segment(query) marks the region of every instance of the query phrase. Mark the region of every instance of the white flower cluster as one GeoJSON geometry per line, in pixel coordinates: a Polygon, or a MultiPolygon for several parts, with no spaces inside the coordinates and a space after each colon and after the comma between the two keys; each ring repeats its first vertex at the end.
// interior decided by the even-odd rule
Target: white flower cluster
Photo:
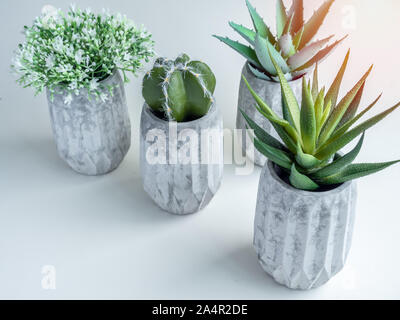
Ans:
{"type": "Polygon", "coordinates": [[[67,92],[66,103],[71,102],[73,94],[78,94],[83,89],[87,89],[90,96],[92,94],[102,99],[106,99],[104,92],[102,95],[100,81],[112,74],[115,68],[121,70],[124,76],[124,81],[127,82],[126,72],[135,73],[142,65],[143,60],[147,62],[154,54],[152,37],[143,27],[137,28],[132,21],[119,14],[114,15],[104,10],[102,14],[93,14],[90,9],[81,10],[71,6],[69,11],[65,13],[50,6],[45,6],[42,11],[42,15],[36,19],[31,27],[24,27],[26,39],[25,43],[20,44],[14,59],[12,67],[19,77],[18,82],[25,87],[32,86],[39,93],[48,88],[52,94],[67,92]]]}

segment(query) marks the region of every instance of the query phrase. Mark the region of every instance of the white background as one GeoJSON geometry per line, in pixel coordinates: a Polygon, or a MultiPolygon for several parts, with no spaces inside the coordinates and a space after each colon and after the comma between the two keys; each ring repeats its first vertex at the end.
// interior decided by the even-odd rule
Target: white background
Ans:
{"type": "MultiPolygon", "coordinates": [[[[0,5],[0,98],[0,298],[48,298],[191,299],[381,299],[400,298],[400,231],[399,193],[400,165],[359,181],[359,200],[353,245],[346,268],[322,288],[308,292],[292,291],[278,285],[261,270],[252,246],[252,228],[260,169],[245,177],[235,175],[234,166],[226,166],[223,185],[211,204],[202,212],[188,217],[175,217],[159,210],[142,190],[138,160],[139,115],[143,101],[140,88],[142,74],[132,80],[126,89],[133,129],[132,148],[119,169],[104,177],[86,177],[74,173],[58,157],[52,137],[45,95],[34,98],[32,90],[18,87],[9,67],[13,51],[24,38],[20,33],[24,24],[29,24],[47,1],[1,0],[0,5]],[[43,290],[41,268],[52,264],[56,269],[56,290],[43,290]]],[[[234,128],[240,71],[245,60],[210,36],[215,33],[239,39],[227,25],[228,20],[251,25],[244,0],[135,0],[91,1],[76,1],[81,8],[89,6],[96,12],[104,7],[124,13],[139,24],[143,23],[153,33],[157,52],[172,58],[183,51],[196,58],[206,61],[215,72],[218,83],[216,93],[218,105],[223,113],[226,128],[234,128]]],[[[352,56],[344,82],[344,89],[349,90],[371,63],[376,65],[367,85],[363,105],[367,105],[384,89],[384,96],[372,114],[382,111],[399,101],[400,46],[396,34],[399,28],[398,15],[400,4],[397,0],[337,0],[320,35],[335,33],[339,36],[351,34],[342,47],[321,66],[321,79],[327,86],[332,81],[348,47],[352,46],[352,56]]],[[[368,133],[359,161],[385,161],[400,158],[399,111],[368,133]]],[[[275,0],[252,0],[269,24],[274,24],[275,0]]],[[[321,0],[306,0],[308,16],[321,0]]],[[[51,1],[54,6],[66,9],[69,1],[51,1]]]]}

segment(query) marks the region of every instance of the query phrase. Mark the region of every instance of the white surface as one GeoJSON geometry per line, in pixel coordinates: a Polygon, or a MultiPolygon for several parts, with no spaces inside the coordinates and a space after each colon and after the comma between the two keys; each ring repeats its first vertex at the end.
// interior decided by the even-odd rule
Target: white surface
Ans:
{"type": "MultiPolygon", "coordinates": [[[[0,4],[0,31],[2,46],[0,53],[0,284],[0,298],[58,298],[214,299],[303,299],[400,298],[400,245],[398,196],[399,166],[360,181],[358,213],[353,245],[347,266],[342,273],[321,289],[308,292],[291,291],[276,284],[261,269],[251,246],[253,221],[258,183],[259,169],[249,176],[235,176],[234,166],[226,166],[222,188],[208,208],[199,214],[183,218],[168,215],[157,208],[142,190],[138,160],[138,128],[140,109],[143,103],[140,91],[140,76],[127,85],[127,96],[133,128],[133,146],[119,169],[108,176],[93,178],[81,176],[73,172],[58,158],[52,138],[45,95],[33,98],[32,90],[19,88],[8,71],[13,49],[23,38],[19,32],[24,24],[29,24],[47,1],[2,0],[0,4]],[[41,269],[45,265],[54,265],[56,269],[56,290],[43,290],[41,269]]],[[[238,38],[227,26],[228,20],[251,24],[243,0],[195,1],[171,0],[123,1],[78,1],[81,7],[91,6],[96,11],[104,7],[123,12],[140,23],[144,23],[154,35],[159,53],[173,57],[182,51],[208,62],[215,72],[218,82],[216,97],[224,115],[225,127],[233,128],[236,115],[237,92],[243,59],[210,36],[214,33],[238,38]]],[[[392,33],[400,26],[395,16],[400,6],[397,0],[374,1],[370,0],[338,0],[320,36],[336,31],[338,36],[348,32],[353,34],[321,69],[323,80],[329,85],[349,45],[353,48],[348,72],[345,77],[344,87],[347,91],[372,61],[376,66],[367,86],[363,105],[367,104],[384,88],[385,94],[373,114],[392,105],[399,99],[398,76],[400,69],[399,46],[392,33]],[[344,30],[341,22],[349,4],[354,6],[357,18],[355,30],[344,30]],[[384,16],[379,24],[370,22],[384,16]]],[[[400,158],[400,142],[398,138],[400,115],[400,110],[366,135],[366,143],[358,161],[383,161],[400,158]]],[[[259,10],[273,17],[275,0],[252,0],[259,10]]],[[[54,5],[66,9],[68,1],[52,1],[54,5]]],[[[316,0],[309,0],[309,13],[316,0]]]]}

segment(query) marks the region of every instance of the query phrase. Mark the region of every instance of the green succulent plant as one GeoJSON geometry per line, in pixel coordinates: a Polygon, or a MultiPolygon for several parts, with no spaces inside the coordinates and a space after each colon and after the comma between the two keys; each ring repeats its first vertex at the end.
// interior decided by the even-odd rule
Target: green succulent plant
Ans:
{"type": "Polygon", "coordinates": [[[248,0],[245,0],[254,25],[254,30],[249,29],[233,22],[229,23],[232,28],[248,42],[250,46],[232,40],[226,37],[214,36],[221,41],[236,51],[247,59],[249,68],[256,77],[266,80],[278,81],[277,74],[269,54],[269,51],[285,75],[287,80],[291,80],[302,76],[312,69],[316,62],[320,61],[327,57],[338,45],[344,38],[328,45],[333,35],[321,40],[311,42],[321,26],[334,0],[327,0],[313,15],[307,22],[304,21],[303,6],[303,0],[293,0],[291,8],[288,12],[282,0],[277,0],[277,12],[276,16],[277,28],[277,34],[273,35],[269,28],[248,0]]]}
{"type": "Polygon", "coordinates": [[[360,124],[354,125],[379,101],[381,95],[361,112],[357,113],[363,93],[366,80],[372,69],[372,66],[350,91],[337,103],[339,90],[347,65],[350,52],[348,52],[336,77],[326,94],[324,88],[320,89],[318,83],[318,65],[316,65],[312,83],[303,78],[303,85],[302,102],[300,107],[280,67],[271,55],[271,60],[276,69],[282,90],[282,103],[283,119],[278,116],[253,90],[245,78],[243,78],[257,103],[256,108],[271,124],[281,138],[283,143],[274,138],[259,126],[242,111],[245,118],[250,128],[254,130],[254,144],[258,150],[287,173],[291,185],[298,189],[313,191],[340,184],[355,179],[375,173],[400,161],[396,161],[381,163],[368,163],[356,164],[352,163],[360,152],[364,139],[365,131],[372,127],[399,107],[400,103],[360,124]],[[340,150],[362,134],[362,136],[354,149],[345,155],[339,154],[340,150]]]}
{"type": "Polygon", "coordinates": [[[207,114],[211,105],[214,101],[213,95],[216,84],[216,79],[212,71],[207,64],[199,61],[191,61],[188,55],[182,53],[175,61],[164,58],[158,58],[155,62],[153,69],[146,74],[143,80],[143,96],[147,104],[158,114],[162,114],[170,121],[184,122],[197,119],[207,114]]]}

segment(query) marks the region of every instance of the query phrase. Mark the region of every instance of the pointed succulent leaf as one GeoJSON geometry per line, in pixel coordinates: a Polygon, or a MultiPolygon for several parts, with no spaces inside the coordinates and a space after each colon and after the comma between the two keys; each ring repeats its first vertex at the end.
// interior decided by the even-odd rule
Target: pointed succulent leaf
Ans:
{"type": "Polygon", "coordinates": [[[343,125],[337,130],[334,133],[328,142],[332,141],[341,136],[349,129],[363,116],[370,110],[371,110],[380,99],[382,95],[381,93],[377,98],[377,99],[361,112],[356,116],[343,125]]]}
{"type": "Polygon", "coordinates": [[[254,46],[254,45],[256,34],[257,33],[241,25],[237,24],[233,22],[229,22],[229,25],[240,35],[247,41],[252,45],[254,46]]]}
{"type": "Polygon", "coordinates": [[[314,105],[316,121],[317,123],[317,127],[321,124],[324,108],[324,96],[325,88],[322,88],[321,90],[317,95],[315,99],[315,105],[314,105]]]}
{"type": "Polygon", "coordinates": [[[335,107],[337,103],[339,92],[343,78],[348,62],[350,54],[350,50],[348,50],[345,58],[337,75],[328,91],[326,96],[325,99],[325,107],[328,102],[331,101],[332,105],[335,107]]]}
{"type": "Polygon", "coordinates": [[[294,18],[292,14],[291,16],[288,17],[286,24],[283,30],[282,35],[289,34],[292,36],[291,31],[293,19],[294,18]]]}
{"type": "Polygon", "coordinates": [[[359,125],[353,129],[345,133],[341,136],[332,141],[328,141],[317,150],[316,157],[319,159],[326,159],[338,152],[340,150],[365,131],[372,127],[382,120],[399,107],[400,103],[396,104],[396,105],[359,125]]]}
{"type": "Polygon", "coordinates": [[[328,140],[340,122],[343,116],[356,96],[358,92],[364,84],[371,71],[373,66],[371,66],[367,72],[363,76],[359,81],[347,94],[335,108],[329,117],[326,124],[322,130],[320,138],[320,142],[323,143],[328,140]]]}
{"type": "Polygon", "coordinates": [[[346,167],[342,170],[336,174],[325,178],[320,179],[321,183],[326,185],[339,184],[356,179],[370,175],[383,170],[391,166],[400,162],[400,160],[396,160],[398,161],[394,161],[382,163],[372,163],[352,164],[346,167]]]}
{"type": "Polygon", "coordinates": [[[286,58],[294,55],[296,51],[294,46],[293,43],[292,36],[289,34],[284,34],[279,40],[279,46],[284,57],[286,58]]]}
{"type": "Polygon", "coordinates": [[[295,143],[301,142],[300,138],[297,131],[294,129],[288,121],[263,113],[264,116],[273,124],[275,124],[279,126],[286,131],[286,132],[291,138],[295,143]]]}
{"type": "Polygon", "coordinates": [[[282,35],[286,24],[288,19],[285,6],[283,2],[283,0],[277,0],[277,11],[276,15],[277,27],[277,38],[279,39],[282,35]]]}
{"type": "Polygon", "coordinates": [[[317,182],[319,179],[331,176],[342,170],[342,169],[350,164],[355,160],[359,153],[362,147],[365,135],[365,132],[360,139],[358,143],[354,149],[345,155],[332,162],[332,163],[321,169],[312,174],[313,180],[314,178],[317,182]]]}
{"type": "Polygon", "coordinates": [[[245,76],[243,75],[242,74],[242,78],[251,94],[255,100],[257,104],[263,112],[264,113],[275,118],[279,118],[277,114],[265,103],[262,99],[253,89],[248,82],[245,76]]]}
{"type": "Polygon", "coordinates": [[[281,69],[274,59],[270,52],[270,57],[278,75],[280,81],[282,94],[282,99],[283,101],[282,106],[287,110],[283,110],[288,116],[290,120],[289,122],[293,125],[296,131],[300,133],[301,132],[300,125],[300,110],[298,102],[292,90],[281,69]]]}
{"type": "Polygon", "coordinates": [[[293,164],[291,169],[291,173],[289,179],[292,186],[300,190],[313,191],[317,190],[319,187],[319,185],[315,183],[315,182],[305,175],[301,174],[296,168],[296,164],[293,164]]]}
{"type": "Polygon", "coordinates": [[[302,105],[300,115],[301,135],[305,152],[309,154],[313,153],[315,149],[316,139],[316,132],[317,128],[315,115],[314,104],[311,93],[309,88],[306,84],[305,78],[303,77],[302,105]]]}
{"type": "Polygon", "coordinates": [[[325,124],[331,112],[332,106],[331,100],[330,102],[329,100],[328,104],[327,104],[322,116],[321,123],[320,122],[321,126],[320,130],[321,128],[322,130],[322,128],[325,124]]]}
{"type": "Polygon", "coordinates": [[[258,105],[256,107],[257,111],[261,114],[268,120],[269,120],[274,129],[287,147],[291,152],[295,154],[296,152],[296,146],[298,142],[293,140],[292,138],[283,127],[279,125],[273,121],[270,121],[271,116],[267,115],[258,105]]]}
{"type": "Polygon", "coordinates": [[[264,38],[259,34],[257,32],[255,43],[255,49],[258,59],[265,70],[272,75],[276,75],[276,71],[272,62],[269,52],[271,52],[271,55],[283,70],[284,73],[288,73],[290,70],[286,62],[279,52],[275,49],[273,45],[270,44],[268,40],[264,38]]]}
{"type": "Polygon", "coordinates": [[[260,71],[252,66],[249,62],[248,65],[248,66],[251,72],[258,78],[264,80],[271,81],[271,77],[265,73],[260,71]]]}
{"type": "Polygon", "coordinates": [[[314,37],[320,28],[324,21],[334,0],[328,0],[316,11],[315,11],[313,15],[308,22],[304,24],[304,31],[301,42],[299,48],[301,49],[305,47],[314,37]]]}
{"type": "Polygon", "coordinates": [[[294,45],[296,50],[298,50],[300,45],[301,40],[304,32],[304,26],[294,35],[293,42],[294,45]]]}
{"type": "Polygon", "coordinates": [[[254,50],[250,47],[242,44],[236,41],[234,41],[226,37],[222,37],[214,35],[215,39],[216,38],[230,47],[236,51],[248,60],[249,62],[262,69],[262,67],[260,63],[254,50]]]}
{"type": "Polygon", "coordinates": [[[295,157],[297,164],[299,164],[302,168],[307,169],[312,169],[317,167],[323,162],[316,158],[312,155],[304,153],[300,145],[298,145],[297,150],[296,157],[295,157]]]}
{"type": "Polygon", "coordinates": [[[292,6],[289,12],[289,15],[293,15],[292,33],[293,35],[300,31],[304,24],[304,13],[303,0],[293,0],[292,6]]]}
{"type": "Polygon", "coordinates": [[[261,16],[257,13],[256,9],[252,6],[248,0],[246,0],[246,4],[250,13],[253,23],[255,29],[257,33],[258,33],[263,37],[268,39],[270,43],[275,44],[276,40],[269,28],[265,23],[261,16]]]}
{"type": "Polygon", "coordinates": [[[330,55],[333,51],[343,40],[347,38],[347,36],[346,36],[341,39],[326,47],[317,53],[316,55],[303,65],[295,70],[295,71],[299,71],[310,68],[317,62],[321,62],[322,61],[330,55]]]}
{"type": "Polygon", "coordinates": [[[291,69],[295,70],[300,67],[303,66],[315,56],[330,40],[333,36],[333,35],[324,39],[316,41],[309,45],[305,47],[289,58],[288,63],[291,68],[291,69]]]}
{"type": "Polygon", "coordinates": [[[240,109],[241,114],[242,114],[250,128],[254,131],[254,133],[259,140],[264,143],[270,146],[284,151],[288,151],[288,149],[280,142],[255,123],[244,111],[240,109]]]}
{"type": "MultiPolygon", "coordinates": [[[[279,119],[278,115],[270,108],[252,88],[245,77],[243,75],[242,77],[250,92],[258,105],[257,110],[265,117],[269,120],[269,118],[279,119]]],[[[296,152],[297,141],[293,141],[287,131],[277,124],[272,121],[270,121],[274,128],[285,144],[288,148],[290,150],[294,153],[296,152]]]]}
{"type": "Polygon", "coordinates": [[[293,162],[289,155],[285,152],[281,150],[272,147],[255,138],[254,140],[254,144],[257,150],[273,162],[282,167],[290,170],[293,162]]]}
{"type": "Polygon", "coordinates": [[[353,119],[356,114],[361,101],[362,96],[364,91],[365,86],[365,82],[364,82],[357,94],[346,111],[341,120],[337,128],[339,128],[352,119],[353,119]]]}
{"type": "MultiPolygon", "coordinates": [[[[319,93],[319,89],[318,72],[318,61],[315,65],[315,67],[313,77],[312,93],[314,101],[316,101],[317,97],[319,93]]],[[[317,119],[319,119],[318,116],[317,119]]]]}

